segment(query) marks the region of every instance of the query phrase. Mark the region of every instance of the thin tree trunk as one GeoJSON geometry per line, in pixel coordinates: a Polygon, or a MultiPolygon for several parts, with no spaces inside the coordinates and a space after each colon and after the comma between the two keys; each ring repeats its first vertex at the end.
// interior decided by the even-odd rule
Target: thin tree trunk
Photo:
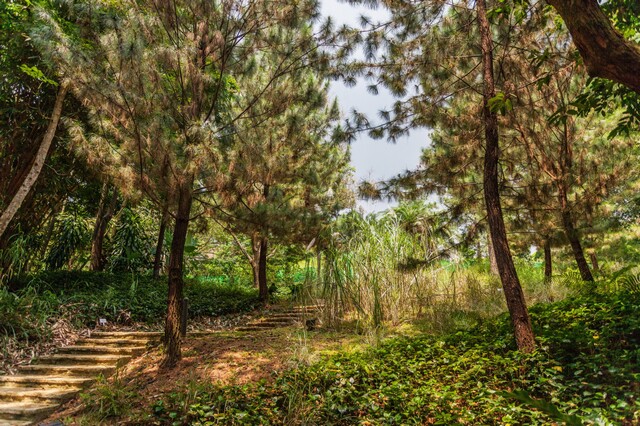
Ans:
{"type": "Polygon", "coordinates": [[[568,205],[567,197],[565,191],[561,190],[559,194],[561,206],[561,216],[564,229],[572,249],[573,255],[578,267],[581,276],[584,281],[592,282],[594,279],[589,268],[588,264],[584,255],[584,251],[580,242],[578,232],[575,227],[572,215],[568,205]]]}
{"type": "Polygon", "coordinates": [[[250,263],[252,268],[253,280],[254,287],[259,290],[260,286],[260,276],[259,272],[260,254],[261,247],[259,234],[253,234],[251,239],[252,253],[252,258],[250,259],[250,263]]]}
{"type": "Polygon", "coordinates": [[[117,199],[117,190],[113,188],[111,196],[107,204],[107,200],[109,193],[109,185],[106,181],[103,186],[100,202],[96,218],[92,239],[91,258],[90,269],[93,271],[103,271],[105,266],[105,259],[103,247],[106,233],[109,223],[114,215],[117,199]]]}
{"type": "Polygon", "coordinates": [[[57,128],[62,112],[63,102],[68,90],[68,83],[62,82],[58,91],[55,102],[50,122],[46,131],[31,168],[20,187],[5,210],[0,217],[0,237],[3,235],[9,224],[19,209],[27,195],[36,182],[45,162],[57,128]]]}
{"type": "Polygon", "coordinates": [[[593,269],[597,274],[600,271],[598,262],[597,257],[595,252],[590,252],[589,254],[593,269]]]}
{"type": "Polygon", "coordinates": [[[164,344],[164,357],[161,363],[161,368],[172,368],[181,359],[181,338],[180,327],[182,315],[181,308],[183,296],[183,288],[184,282],[183,277],[184,251],[190,219],[190,214],[192,201],[191,184],[187,184],[180,188],[179,197],[169,261],[168,293],[167,310],[165,325],[164,344]]]}
{"type": "Polygon", "coordinates": [[[544,241],[544,279],[547,283],[551,281],[552,275],[552,260],[551,245],[550,240],[547,236],[544,241]]]}
{"type": "Polygon", "coordinates": [[[269,298],[267,278],[267,258],[268,242],[267,238],[263,236],[260,240],[259,260],[258,265],[259,294],[259,298],[262,303],[265,304],[268,302],[269,298]]]}
{"type": "Polygon", "coordinates": [[[166,229],[168,223],[170,218],[168,210],[168,202],[163,208],[162,216],[158,234],[158,238],[155,252],[153,270],[153,277],[158,279],[162,266],[162,257],[163,247],[166,229]]]}
{"type": "Polygon", "coordinates": [[[489,231],[487,235],[487,239],[488,253],[490,268],[490,273],[495,276],[499,276],[499,273],[498,264],[493,246],[492,239],[489,231]]]}
{"type": "MultiPolygon", "coordinates": [[[[258,264],[259,295],[259,300],[264,304],[268,303],[269,298],[267,278],[267,260],[268,240],[267,236],[268,234],[268,230],[265,226],[263,230],[264,234],[260,237],[260,246],[258,264]]],[[[263,196],[265,203],[268,199],[269,195],[270,185],[266,183],[263,186],[263,196]]]]}
{"type": "Polygon", "coordinates": [[[483,110],[486,145],[484,168],[483,186],[491,239],[493,244],[501,280],[514,331],[516,343],[519,349],[524,352],[532,352],[535,348],[535,340],[523,292],[517,274],[510,251],[500,203],[498,175],[499,155],[500,151],[497,115],[489,107],[489,100],[495,96],[495,88],[493,70],[493,59],[491,29],[487,18],[485,0],[477,0],[476,4],[481,41],[484,86],[483,95],[483,110]]]}
{"type": "Polygon", "coordinates": [[[321,288],[322,284],[322,252],[317,244],[316,249],[316,264],[317,284],[318,288],[321,288]]]}

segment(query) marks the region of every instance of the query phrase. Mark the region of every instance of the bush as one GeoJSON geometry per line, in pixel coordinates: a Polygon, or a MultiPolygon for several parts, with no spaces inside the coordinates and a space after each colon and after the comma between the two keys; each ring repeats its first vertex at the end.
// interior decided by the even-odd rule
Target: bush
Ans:
{"type": "MultiPolygon", "coordinates": [[[[77,326],[93,326],[98,318],[105,318],[111,323],[141,322],[151,324],[162,320],[166,312],[167,278],[155,279],[149,276],[140,276],[124,273],[119,274],[77,271],[55,271],[40,274],[30,278],[24,277],[12,283],[14,287],[23,288],[12,294],[5,291],[10,296],[3,296],[12,303],[0,298],[0,311],[14,305],[40,303],[45,299],[49,307],[47,315],[67,316],[77,326]]],[[[193,279],[187,279],[185,283],[184,295],[190,300],[190,312],[192,316],[212,316],[246,311],[255,307],[258,302],[256,289],[193,279]]]]}

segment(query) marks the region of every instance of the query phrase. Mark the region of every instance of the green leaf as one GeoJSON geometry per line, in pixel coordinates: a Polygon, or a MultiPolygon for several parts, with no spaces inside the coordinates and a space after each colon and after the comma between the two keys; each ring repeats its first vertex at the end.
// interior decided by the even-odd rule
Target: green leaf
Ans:
{"type": "Polygon", "coordinates": [[[53,80],[49,79],[40,69],[35,66],[30,67],[24,64],[20,65],[20,70],[29,76],[37,80],[50,85],[54,86],[58,86],[58,83],[53,80]]]}

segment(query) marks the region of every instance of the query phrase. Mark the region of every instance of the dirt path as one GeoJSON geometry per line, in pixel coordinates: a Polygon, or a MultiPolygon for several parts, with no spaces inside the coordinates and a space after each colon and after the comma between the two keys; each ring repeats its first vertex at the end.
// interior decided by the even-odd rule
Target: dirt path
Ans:
{"type": "MultiPolygon", "coordinates": [[[[307,332],[299,327],[288,327],[254,332],[217,332],[205,337],[189,338],[183,343],[183,359],[172,371],[159,371],[158,366],[162,356],[160,349],[155,349],[132,361],[105,384],[100,385],[104,391],[113,393],[126,389],[126,394],[131,394],[131,409],[138,413],[151,413],[151,405],[164,395],[206,383],[224,384],[242,384],[263,379],[268,381],[273,379],[276,372],[302,364],[315,362],[323,356],[340,351],[360,350],[366,344],[367,336],[333,332],[307,332]]],[[[82,411],[86,407],[81,397],[67,403],[56,415],[49,418],[49,423],[60,418],[65,425],[96,424],[95,419],[89,424],[82,411]]],[[[117,424],[113,419],[105,420],[103,424],[117,424]]]]}

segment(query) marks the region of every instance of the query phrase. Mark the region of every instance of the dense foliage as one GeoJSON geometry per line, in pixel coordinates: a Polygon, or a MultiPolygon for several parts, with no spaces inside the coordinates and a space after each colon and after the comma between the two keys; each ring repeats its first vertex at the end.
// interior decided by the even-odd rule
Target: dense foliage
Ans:
{"type": "MultiPolygon", "coordinates": [[[[46,333],[46,326],[43,332],[43,324],[51,323],[52,319],[64,317],[79,327],[94,326],[98,318],[105,318],[111,323],[129,324],[133,322],[156,323],[163,317],[166,307],[166,298],[167,286],[166,280],[128,274],[118,274],[58,271],[40,274],[34,277],[27,277],[14,281],[13,285],[23,288],[14,293],[1,288],[0,319],[0,333],[28,337],[38,330],[39,334],[46,333]]],[[[254,288],[241,285],[203,279],[188,279],[185,286],[185,295],[190,301],[190,312],[192,316],[213,316],[246,311],[255,307],[257,302],[257,294],[254,288]]]]}
{"type": "Polygon", "coordinates": [[[638,378],[640,371],[640,294],[636,292],[611,295],[590,295],[532,308],[531,313],[538,338],[538,349],[531,355],[516,351],[507,316],[502,315],[471,330],[458,332],[441,337],[428,336],[392,339],[371,350],[351,355],[340,354],[303,369],[288,371],[273,384],[252,384],[247,386],[213,387],[199,394],[185,407],[183,394],[177,392],[155,403],[153,418],[165,424],[209,425],[214,424],[419,424],[547,424],[554,421],[564,421],[570,424],[632,424],[639,419],[638,378]]]}

